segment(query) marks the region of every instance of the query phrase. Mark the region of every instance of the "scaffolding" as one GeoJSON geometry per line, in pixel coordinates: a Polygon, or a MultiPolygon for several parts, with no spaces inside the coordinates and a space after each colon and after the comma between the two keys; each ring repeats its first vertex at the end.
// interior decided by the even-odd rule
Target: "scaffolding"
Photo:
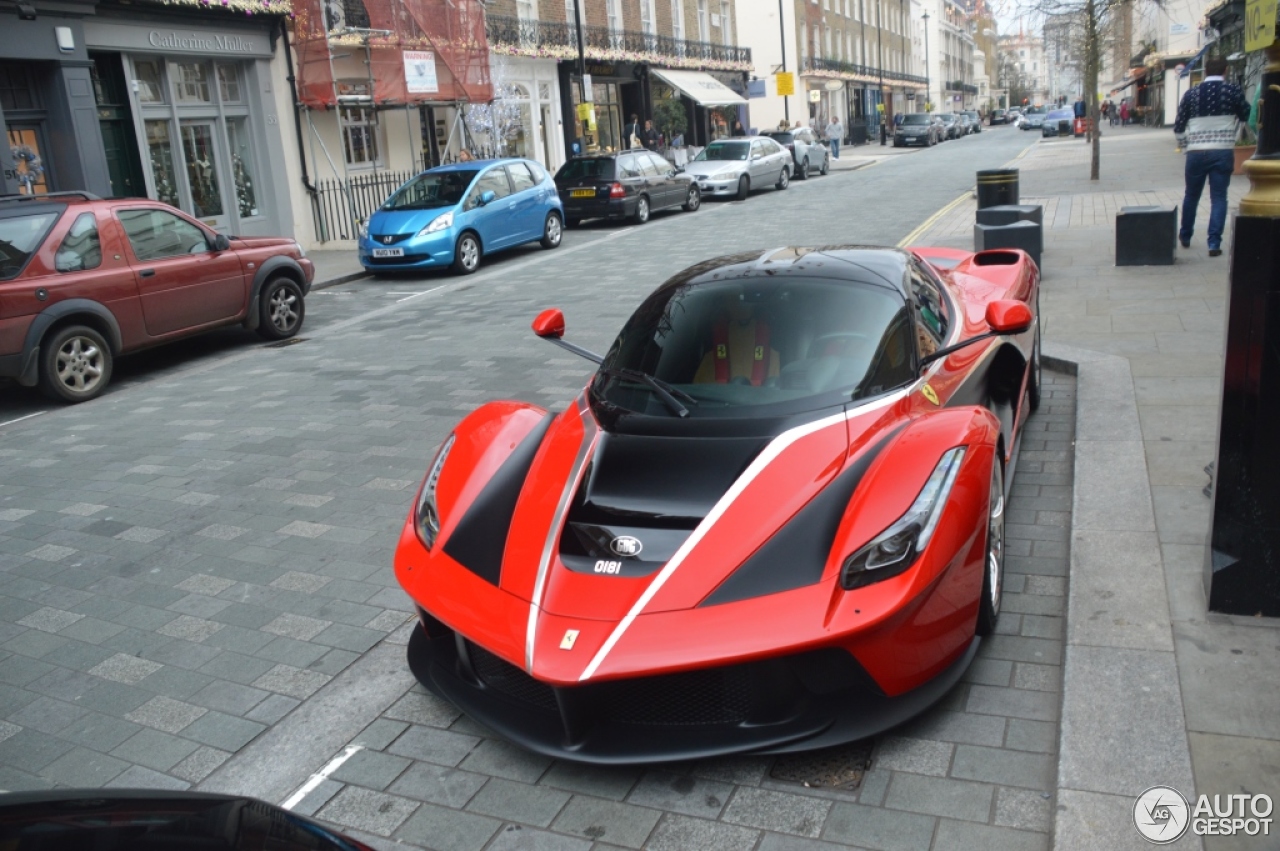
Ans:
{"type": "Polygon", "coordinates": [[[294,0],[294,34],[297,51],[299,103],[310,109],[329,109],[357,101],[375,108],[476,103],[488,103],[493,99],[483,5],[479,0],[294,0]],[[353,51],[361,51],[367,67],[367,90],[356,94],[345,93],[334,72],[334,60],[353,51]]]}

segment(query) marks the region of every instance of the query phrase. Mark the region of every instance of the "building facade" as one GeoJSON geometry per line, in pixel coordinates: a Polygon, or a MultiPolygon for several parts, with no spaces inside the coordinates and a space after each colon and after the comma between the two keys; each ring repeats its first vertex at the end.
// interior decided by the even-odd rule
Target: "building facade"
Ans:
{"type": "Polygon", "coordinates": [[[928,14],[926,25],[930,59],[928,100],[935,111],[951,112],[977,108],[979,91],[974,79],[974,55],[976,47],[971,18],[965,7],[954,0],[926,0],[925,6],[928,14]]]}
{"type": "Polygon", "coordinates": [[[1050,103],[1044,43],[1042,37],[1019,32],[1018,34],[1002,35],[999,39],[1001,55],[1001,86],[1008,89],[1013,100],[1012,106],[1030,105],[1034,107],[1050,103]]]}

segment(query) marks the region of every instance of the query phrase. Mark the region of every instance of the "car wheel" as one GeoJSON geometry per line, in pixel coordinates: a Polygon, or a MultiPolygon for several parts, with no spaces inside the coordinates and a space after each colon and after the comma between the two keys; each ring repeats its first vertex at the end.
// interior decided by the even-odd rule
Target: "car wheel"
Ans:
{"type": "Polygon", "coordinates": [[[634,219],[637,224],[644,224],[649,220],[650,212],[649,200],[645,196],[641,195],[638,200],[634,219]]]}
{"type": "Polygon", "coordinates": [[[978,618],[975,633],[983,637],[994,633],[1001,605],[1004,559],[1004,509],[1005,505],[1002,461],[997,454],[993,461],[991,487],[989,501],[987,540],[983,565],[984,575],[978,618]]]}
{"type": "Polygon", "coordinates": [[[541,246],[546,249],[553,249],[559,246],[561,242],[563,229],[560,217],[557,213],[551,212],[547,216],[544,226],[544,231],[543,236],[540,242],[541,246]]]}
{"type": "Polygon", "coordinates": [[[259,324],[257,330],[259,335],[268,340],[281,340],[294,336],[300,329],[304,320],[305,308],[303,293],[297,283],[286,277],[276,277],[266,282],[259,298],[258,307],[260,313],[259,324]]]}
{"type": "Polygon", "coordinates": [[[467,275],[473,273],[480,267],[481,259],[481,248],[477,235],[468,232],[461,235],[456,243],[454,261],[452,267],[455,272],[462,275],[467,275]]]}
{"type": "Polygon", "coordinates": [[[692,184],[689,187],[686,201],[683,206],[683,210],[691,212],[695,211],[700,208],[701,198],[700,191],[696,185],[692,184]]]}
{"type": "Polygon", "coordinates": [[[101,394],[109,382],[112,374],[113,360],[109,346],[98,332],[86,326],[68,326],[55,332],[41,344],[39,379],[42,393],[58,401],[76,403],[90,400],[101,394]]]}
{"type": "Polygon", "coordinates": [[[807,156],[801,163],[797,172],[797,179],[806,180],[809,178],[810,168],[807,156]]]}
{"type": "Polygon", "coordinates": [[[739,180],[736,198],[740,201],[747,199],[750,189],[750,181],[748,176],[742,175],[739,180]]]}
{"type": "Polygon", "coordinates": [[[830,154],[824,157],[823,163],[819,173],[823,176],[829,175],[830,165],[830,154]]]}
{"type": "Polygon", "coordinates": [[[774,187],[778,190],[783,190],[787,189],[790,183],[790,171],[788,167],[784,165],[782,169],[778,180],[774,187]]]}
{"type": "Polygon", "coordinates": [[[1028,392],[1029,409],[1033,413],[1039,409],[1042,396],[1042,375],[1040,322],[1037,309],[1036,328],[1032,351],[1028,392]]]}

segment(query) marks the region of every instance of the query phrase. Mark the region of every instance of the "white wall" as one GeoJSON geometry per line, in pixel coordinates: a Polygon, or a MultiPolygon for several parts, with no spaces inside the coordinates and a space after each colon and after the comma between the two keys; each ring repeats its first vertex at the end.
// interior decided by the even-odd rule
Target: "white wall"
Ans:
{"type": "MultiPolygon", "coordinates": [[[[755,78],[766,80],[767,97],[749,99],[750,125],[762,129],[776,126],[784,117],[784,99],[776,94],[776,79],[771,73],[782,61],[778,0],[735,0],[738,45],[751,48],[754,65],[752,73],[755,78]]],[[[799,79],[800,56],[797,48],[794,0],[782,0],[782,25],[786,34],[786,69],[796,75],[796,95],[789,98],[791,122],[800,119],[807,123],[808,110],[807,93],[803,88],[799,79]]]]}

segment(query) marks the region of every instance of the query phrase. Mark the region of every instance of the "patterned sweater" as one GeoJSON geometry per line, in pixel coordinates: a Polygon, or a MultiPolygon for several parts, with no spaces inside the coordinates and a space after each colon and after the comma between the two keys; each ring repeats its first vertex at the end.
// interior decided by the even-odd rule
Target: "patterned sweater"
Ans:
{"type": "Polygon", "coordinates": [[[1174,131],[1182,147],[1189,151],[1230,149],[1234,147],[1238,130],[1238,122],[1248,119],[1250,107],[1240,87],[1226,82],[1220,77],[1207,77],[1202,83],[1190,89],[1183,97],[1178,110],[1174,131]]]}

